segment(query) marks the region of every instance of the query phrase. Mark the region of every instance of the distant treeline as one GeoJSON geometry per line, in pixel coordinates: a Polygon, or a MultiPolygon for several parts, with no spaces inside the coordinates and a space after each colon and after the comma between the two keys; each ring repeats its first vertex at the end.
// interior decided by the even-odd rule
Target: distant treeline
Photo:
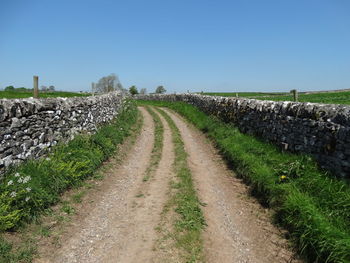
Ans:
{"type": "Polygon", "coordinates": [[[34,90],[32,89],[28,89],[24,87],[15,88],[14,86],[7,86],[4,90],[4,91],[13,92],[31,92],[34,90]]]}
{"type": "MultiPolygon", "coordinates": [[[[32,88],[28,88],[22,87],[16,88],[13,86],[7,86],[4,90],[4,91],[11,92],[33,92],[33,90],[32,88]]],[[[55,86],[51,85],[49,87],[45,86],[41,86],[40,89],[41,91],[45,91],[54,92],[55,90],[55,86]]]]}

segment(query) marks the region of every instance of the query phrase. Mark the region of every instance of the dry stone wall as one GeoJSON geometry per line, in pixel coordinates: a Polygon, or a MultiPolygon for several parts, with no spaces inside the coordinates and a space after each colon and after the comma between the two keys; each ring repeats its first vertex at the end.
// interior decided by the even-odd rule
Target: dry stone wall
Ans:
{"type": "Polygon", "coordinates": [[[84,132],[93,133],[99,125],[110,121],[117,115],[124,101],[123,95],[115,92],[109,94],[87,97],[40,99],[27,98],[29,99],[0,99],[0,173],[3,173],[5,169],[9,166],[30,158],[37,158],[43,155],[52,146],[56,145],[59,141],[72,139],[76,133],[84,132]]]}
{"type": "Polygon", "coordinates": [[[167,95],[139,95],[137,99],[168,101],[179,101],[186,102],[195,106],[208,114],[218,116],[222,121],[233,123],[244,133],[253,134],[272,142],[287,150],[311,154],[317,159],[322,167],[326,168],[336,175],[345,178],[350,178],[350,107],[345,105],[287,102],[262,101],[254,99],[234,98],[206,96],[194,94],[171,94],[167,95]]]}

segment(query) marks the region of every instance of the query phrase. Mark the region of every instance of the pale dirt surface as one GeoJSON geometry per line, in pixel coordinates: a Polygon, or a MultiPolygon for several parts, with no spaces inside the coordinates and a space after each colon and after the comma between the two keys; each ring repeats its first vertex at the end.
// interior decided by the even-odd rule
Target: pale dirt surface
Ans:
{"type": "Polygon", "coordinates": [[[88,211],[80,211],[84,216],[80,215],[80,221],[75,221],[68,231],[61,236],[62,245],[52,254],[43,254],[35,262],[55,262],[59,263],[80,262],[150,262],[157,261],[157,254],[154,250],[154,245],[158,237],[155,229],[160,219],[160,215],[167,198],[166,194],[168,190],[169,180],[172,175],[171,168],[174,158],[169,126],[165,126],[164,137],[164,149],[158,168],[149,181],[143,182],[144,173],[149,164],[154,138],[154,126],[151,116],[141,107],[140,109],[144,117],[144,125],[141,134],[122,165],[117,165],[108,178],[108,185],[103,185],[99,196],[95,196],[94,205],[87,204],[88,211]]]}
{"type": "Polygon", "coordinates": [[[288,244],[287,240],[284,239],[281,231],[271,223],[271,212],[263,208],[257,201],[250,197],[247,186],[234,176],[233,172],[228,169],[224,162],[215,149],[209,142],[203,134],[189,125],[178,115],[166,109],[164,109],[173,119],[180,130],[188,155],[189,164],[198,194],[200,200],[206,204],[202,209],[206,220],[207,226],[203,234],[204,244],[204,251],[206,262],[210,263],[215,262],[255,263],[288,262],[303,262],[296,259],[288,244]]]}

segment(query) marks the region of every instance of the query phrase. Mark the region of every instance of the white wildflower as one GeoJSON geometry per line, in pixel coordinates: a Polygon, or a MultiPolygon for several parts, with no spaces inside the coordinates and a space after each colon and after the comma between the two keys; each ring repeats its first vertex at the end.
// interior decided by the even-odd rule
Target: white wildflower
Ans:
{"type": "Polygon", "coordinates": [[[31,177],[30,176],[26,176],[23,180],[23,183],[26,183],[30,181],[31,179],[31,177]]]}
{"type": "Polygon", "coordinates": [[[10,180],[7,184],[8,186],[13,185],[13,180],[10,180]]]}
{"type": "Polygon", "coordinates": [[[47,156],[46,160],[49,161],[52,159],[48,157],[47,156]]]}
{"type": "Polygon", "coordinates": [[[14,198],[15,196],[16,198],[17,193],[13,191],[13,192],[10,193],[10,197],[14,198]]]}
{"type": "Polygon", "coordinates": [[[25,200],[27,203],[30,199],[30,197],[26,197],[25,200]]]}
{"type": "Polygon", "coordinates": [[[28,192],[30,192],[32,189],[29,187],[27,187],[26,190],[28,192]]]}
{"type": "Polygon", "coordinates": [[[15,173],[15,175],[13,176],[18,177],[21,175],[18,173],[19,172],[15,173]]]}
{"type": "Polygon", "coordinates": [[[18,183],[22,183],[23,182],[23,178],[21,177],[18,179],[18,183]]]}

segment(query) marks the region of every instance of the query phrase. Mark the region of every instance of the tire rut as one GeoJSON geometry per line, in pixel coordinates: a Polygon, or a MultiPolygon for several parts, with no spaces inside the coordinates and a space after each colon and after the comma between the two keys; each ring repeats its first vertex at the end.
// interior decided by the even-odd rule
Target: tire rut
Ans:
{"type": "Polygon", "coordinates": [[[202,209],[206,220],[207,226],[203,234],[204,244],[204,254],[207,262],[257,262],[261,263],[278,262],[302,262],[294,258],[296,257],[289,247],[288,241],[282,237],[281,231],[271,223],[271,213],[266,209],[262,208],[258,202],[249,196],[248,187],[238,179],[234,177],[233,172],[228,169],[224,162],[215,149],[203,134],[196,129],[191,127],[178,115],[167,109],[163,109],[172,118],[179,129],[188,155],[188,160],[198,194],[201,201],[206,204],[202,209]]]}

